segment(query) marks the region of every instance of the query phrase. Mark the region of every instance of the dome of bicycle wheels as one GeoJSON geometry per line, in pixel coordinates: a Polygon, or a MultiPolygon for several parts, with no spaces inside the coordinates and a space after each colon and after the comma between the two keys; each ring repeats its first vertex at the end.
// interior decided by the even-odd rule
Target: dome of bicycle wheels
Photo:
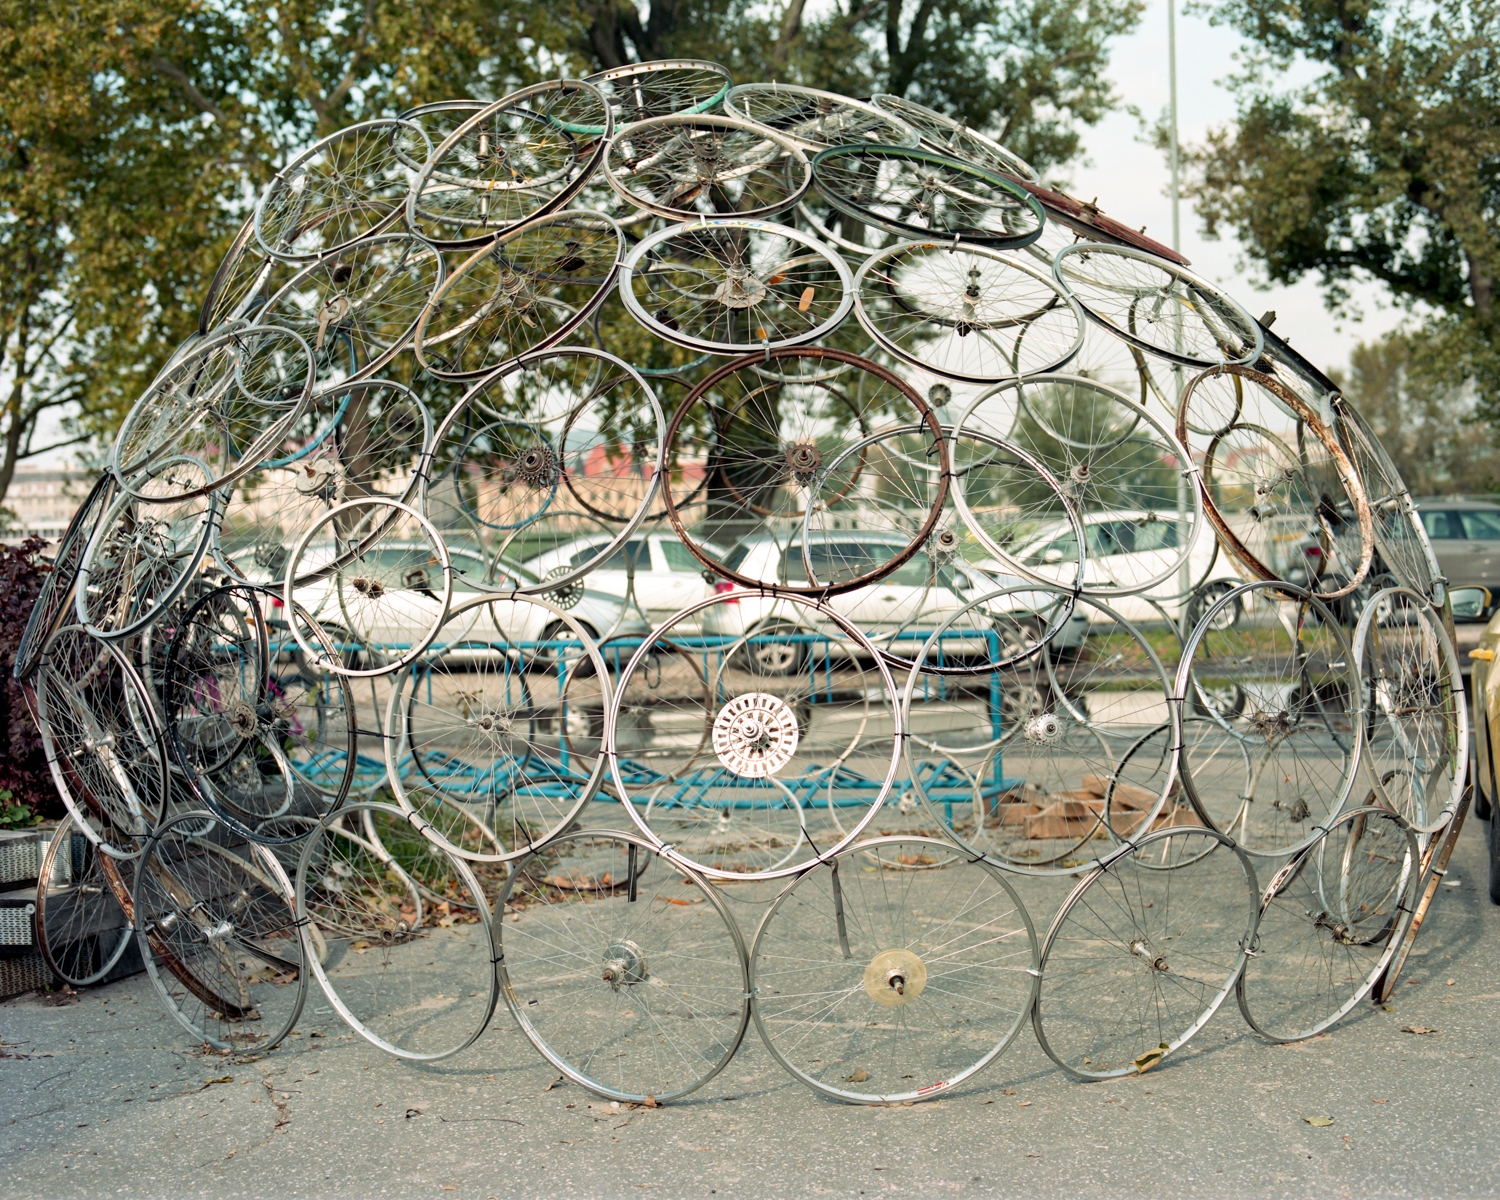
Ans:
{"type": "Polygon", "coordinates": [[[734,79],[723,65],[683,58],[536,84],[490,102],[460,97],[350,127],[294,152],[251,206],[203,304],[200,327],[139,395],[58,549],[15,660],[68,815],[38,883],[37,940],[57,978],[82,986],[106,976],[136,930],[151,984],[192,1043],[263,1054],[290,1034],[314,988],[360,1037],[411,1062],[469,1053],[500,1007],[559,1072],[610,1100],[657,1104],[700,1088],[728,1063],[752,1024],[780,1064],[813,1090],[856,1104],[941,1095],[1001,1057],[1027,1023],[1068,1076],[1092,1080],[1154,1069],[1235,997],[1252,1030],[1271,1042],[1315,1036],[1395,980],[1465,813],[1467,718],[1446,589],[1406,486],[1369,426],[1335,385],[1178,254],[1040,182],[1025,161],[961,119],[911,102],[734,79]]]}

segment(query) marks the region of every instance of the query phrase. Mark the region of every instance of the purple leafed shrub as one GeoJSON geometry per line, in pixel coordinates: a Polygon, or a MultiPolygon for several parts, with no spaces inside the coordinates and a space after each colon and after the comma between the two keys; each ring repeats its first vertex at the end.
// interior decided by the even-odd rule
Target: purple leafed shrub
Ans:
{"type": "Polygon", "coordinates": [[[5,686],[0,691],[0,827],[23,825],[38,817],[61,817],[65,812],[51,780],[37,727],[28,709],[22,686],[12,676],[15,655],[48,567],[38,556],[47,543],[41,538],[29,538],[15,546],[0,546],[0,678],[5,686]]]}

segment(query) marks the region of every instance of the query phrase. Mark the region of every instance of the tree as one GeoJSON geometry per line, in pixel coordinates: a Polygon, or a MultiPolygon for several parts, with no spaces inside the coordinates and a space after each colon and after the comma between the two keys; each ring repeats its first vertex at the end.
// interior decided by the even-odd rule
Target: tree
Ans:
{"type": "Polygon", "coordinates": [[[1117,102],[1106,76],[1110,40],[1135,28],[1142,0],[840,0],[809,18],[805,0],[787,0],[778,14],[748,0],[654,0],[644,14],[633,0],[576,0],[577,29],[568,46],[591,70],[670,55],[723,61],[737,80],[771,79],[820,87],[854,96],[889,93],[923,103],[991,133],[1042,170],[1066,164],[1080,152],[1080,126],[1096,123],[1117,102]]]}
{"type": "Polygon", "coordinates": [[[267,179],[291,153],[340,126],[450,96],[497,94],[536,76],[535,46],[561,36],[546,32],[546,13],[508,0],[425,1],[347,6],[310,0],[228,6],[196,0],[83,0],[58,7],[25,0],[0,0],[0,499],[20,460],[51,448],[36,442],[39,420],[51,411],[72,410],[70,442],[110,431],[170,353],[194,328],[206,284],[267,179]]]}
{"type": "Polygon", "coordinates": [[[1474,384],[1482,414],[1500,414],[1500,319],[1494,290],[1500,270],[1500,0],[1312,0],[1293,6],[1274,0],[1203,0],[1202,9],[1248,38],[1246,70],[1230,82],[1237,99],[1238,119],[1187,153],[1191,194],[1210,237],[1232,228],[1271,283],[1290,283],[1310,273],[1319,276],[1331,307],[1347,308],[1352,280],[1377,280],[1421,319],[1423,344],[1408,347],[1442,369],[1443,387],[1474,384]],[[1311,83],[1287,89],[1277,80],[1298,63],[1319,68],[1311,83]]]}
{"type": "Polygon", "coordinates": [[[1431,360],[1422,336],[1398,331],[1373,344],[1360,345],[1351,353],[1348,373],[1335,372],[1333,378],[1369,422],[1414,496],[1456,493],[1493,494],[1500,491],[1500,450],[1477,435],[1473,388],[1445,379],[1446,372],[1431,360]]]}

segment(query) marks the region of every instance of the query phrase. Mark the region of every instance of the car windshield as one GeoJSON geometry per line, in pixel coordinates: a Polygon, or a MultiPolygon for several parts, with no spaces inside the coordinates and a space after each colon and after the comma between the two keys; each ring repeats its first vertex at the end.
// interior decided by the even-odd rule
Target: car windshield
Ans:
{"type": "MultiPolygon", "coordinates": [[[[904,547],[894,543],[854,541],[826,541],[809,545],[807,558],[817,579],[848,578],[869,573],[882,563],[889,562],[904,547]]],[[[888,585],[922,587],[928,583],[931,571],[929,559],[919,552],[880,582],[888,585]]],[[[779,578],[789,583],[806,583],[807,571],[803,559],[802,548],[799,543],[787,549],[782,556],[779,578]]]]}
{"type": "Polygon", "coordinates": [[[1429,538],[1435,540],[1462,540],[1465,536],[1458,512],[1446,511],[1424,511],[1420,514],[1423,526],[1429,538]]]}
{"type": "Polygon", "coordinates": [[[1470,540],[1500,540],[1500,513],[1483,510],[1462,510],[1456,514],[1460,519],[1465,537],[1470,540]]]}

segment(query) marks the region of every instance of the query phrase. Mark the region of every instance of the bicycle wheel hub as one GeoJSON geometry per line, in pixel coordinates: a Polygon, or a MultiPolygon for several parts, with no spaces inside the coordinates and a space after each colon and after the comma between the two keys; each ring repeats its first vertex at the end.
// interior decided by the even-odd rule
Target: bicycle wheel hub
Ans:
{"type": "Polygon", "coordinates": [[[910,1003],[922,994],[927,978],[927,969],[921,958],[906,949],[890,949],[875,955],[865,969],[863,979],[864,991],[881,1007],[899,1007],[910,1003]]]}
{"type": "Polygon", "coordinates": [[[1139,940],[1132,943],[1130,947],[1131,953],[1145,960],[1154,971],[1164,972],[1168,970],[1168,964],[1163,956],[1155,954],[1147,943],[1143,940],[1139,940]]]}
{"type": "Polygon", "coordinates": [[[716,754],[724,767],[736,775],[745,778],[762,778],[772,775],[786,765],[795,753],[799,738],[796,718],[791,708],[779,698],[765,693],[749,693],[734,698],[723,707],[714,722],[713,741],[716,754]]]}
{"type": "Polygon", "coordinates": [[[362,576],[357,576],[351,581],[351,585],[355,592],[371,600],[378,600],[383,596],[385,589],[384,585],[378,580],[362,576]]]}
{"type": "Polygon", "coordinates": [[[514,468],[516,477],[535,488],[543,488],[552,487],[558,476],[557,457],[550,447],[538,446],[529,449],[516,460],[514,468]]]}
{"type": "Polygon", "coordinates": [[[1062,736],[1062,725],[1055,713],[1043,713],[1029,718],[1024,726],[1023,735],[1026,741],[1035,745],[1049,746],[1055,744],[1062,736]]]}
{"type": "Polygon", "coordinates": [[[815,479],[821,466],[821,453],[817,447],[811,443],[801,442],[789,445],[786,450],[786,463],[789,474],[801,486],[809,486],[815,479]]]}
{"type": "Polygon", "coordinates": [[[254,735],[259,724],[257,711],[255,707],[241,700],[231,706],[228,717],[230,725],[241,738],[248,738],[254,735]]]}
{"type": "Polygon", "coordinates": [[[649,976],[644,955],[639,946],[628,940],[621,940],[610,943],[605,949],[602,978],[615,992],[623,985],[632,985],[646,982],[649,976]]]}
{"type": "Polygon", "coordinates": [[[513,721],[508,717],[500,714],[490,713],[483,713],[472,720],[473,725],[483,732],[505,737],[513,732],[513,721]]]}
{"type": "Polygon", "coordinates": [[[714,292],[713,299],[730,309],[746,309],[758,305],[767,297],[767,287],[746,267],[729,267],[723,281],[714,292]]]}

